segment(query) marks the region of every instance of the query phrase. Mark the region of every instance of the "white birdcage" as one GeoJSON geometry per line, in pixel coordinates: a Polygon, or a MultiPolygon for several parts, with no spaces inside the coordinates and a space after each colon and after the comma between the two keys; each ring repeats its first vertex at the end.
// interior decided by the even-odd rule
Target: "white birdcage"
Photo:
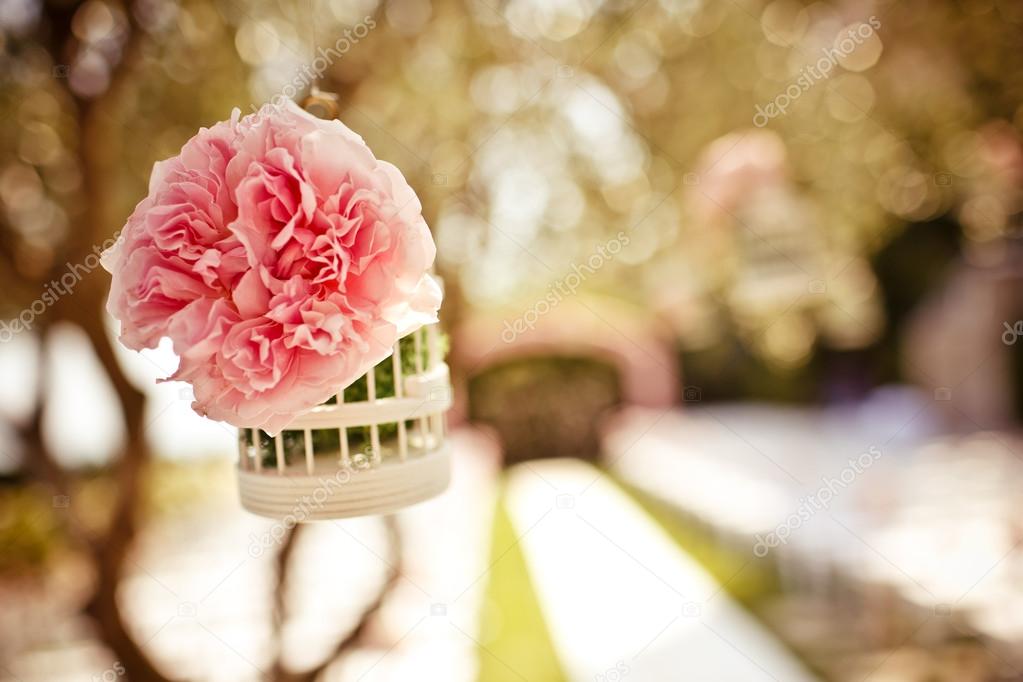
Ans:
{"type": "Polygon", "coordinates": [[[238,471],[241,505],[254,514],[297,522],[386,513],[430,498],[444,491],[449,481],[450,455],[445,439],[445,414],[452,401],[448,366],[443,362],[442,341],[436,325],[428,325],[395,343],[391,356],[328,402],[301,416],[273,438],[257,429],[240,429],[238,471]]]}

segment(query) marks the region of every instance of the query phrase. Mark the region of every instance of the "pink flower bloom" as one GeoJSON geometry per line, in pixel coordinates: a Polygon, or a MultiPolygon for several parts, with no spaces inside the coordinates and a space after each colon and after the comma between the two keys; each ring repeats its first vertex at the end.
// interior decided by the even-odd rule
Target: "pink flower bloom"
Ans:
{"type": "Polygon", "coordinates": [[[399,338],[436,319],[441,297],[439,286],[428,273],[436,252],[416,195],[395,167],[376,159],[361,138],[338,121],[322,121],[290,104],[205,128],[189,141],[178,156],[155,165],[148,196],[134,209],[120,240],[103,261],[114,277],[107,309],[121,322],[121,340],[132,349],[152,347],[165,335],[171,338],[181,363],[171,379],[191,382],[196,399],[192,407],[199,413],[243,427],[259,427],[276,434],[296,416],[325,401],[386,357],[399,338]]]}

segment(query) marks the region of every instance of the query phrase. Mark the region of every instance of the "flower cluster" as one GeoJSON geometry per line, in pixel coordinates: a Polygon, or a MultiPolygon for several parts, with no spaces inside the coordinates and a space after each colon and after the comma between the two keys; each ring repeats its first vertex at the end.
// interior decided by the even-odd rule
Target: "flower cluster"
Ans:
{"type": "Polygon", "coordinates": [[[104,254],[104,266],[113,274],[108,309],[121,323],[121,342],[133,349],[153,348],[163,336],[171,339],[181,365],[169,379],[189,382],[193,387],[197,413],[238,426],[278,433],[296,416],[321,403],[387,357],[398,338],[437,319],[441,290],[429,273],[436,250],[415,194],[396,167],[376,159],[363,140],[340,122],[319,120],[293,104],[281,107],[268,106],[245,118],[237,116],[196,133],[176,156],[154,166],[147,197],[134,210],[117,245],[104,254]]]}

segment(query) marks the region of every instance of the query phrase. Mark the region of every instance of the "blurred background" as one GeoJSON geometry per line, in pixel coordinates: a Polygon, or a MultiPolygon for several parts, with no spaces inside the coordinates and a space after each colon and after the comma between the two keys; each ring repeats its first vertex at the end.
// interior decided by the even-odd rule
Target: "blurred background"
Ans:
{"type": "Polygon", "coordinates": [[[1023,184],[1023,5],[1015,0],[724,0],[1,0],[0,5],[0,492],[0,680],[656,680],[1023,681],[1023,441],[1023,248],[1020,237],[1023,184]],[[436,240],[457,405],[449,417],[456,467],[448,493],[395,516],[286,528],[240,511],[232,478],[237,431],[192,414],[187,386],[154,383],[176,367],[169,347],[137,355],[120,348],[103,305],[110,279],[95,258],[145,193],[152,162],[175,154],[196,129],[278,98],[301,98],[316,84],[339,97],[342,120],[404,173],[418,193],[436,240]]]}

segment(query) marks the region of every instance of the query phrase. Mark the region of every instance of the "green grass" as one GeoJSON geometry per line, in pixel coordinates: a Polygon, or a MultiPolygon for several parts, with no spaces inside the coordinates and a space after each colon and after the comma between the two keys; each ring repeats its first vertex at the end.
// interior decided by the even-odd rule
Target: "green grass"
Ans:
{"type": "Polygon", "coordinates": [[[537,596],[530,580],[528,569],[517,534],[505,508],[503,491],[496,504],[489,561],[489,580],[485,593],[479,651],[479,682],[558,682],[566,679],[553,647],[537,596]]]}
{"type": "Polygon", "coordinates": [[[616,484],[634,500],[674,540],[677,545],[723,585],[725,591],[749,610],[755,611],[764,601],[779,595],[781,590],[778,573],[773,561],[756,558],[751,551],[745,554],[724,546],[708,531],[674,508],[652,496],[608,473],[609,480],[616,484]]]}

